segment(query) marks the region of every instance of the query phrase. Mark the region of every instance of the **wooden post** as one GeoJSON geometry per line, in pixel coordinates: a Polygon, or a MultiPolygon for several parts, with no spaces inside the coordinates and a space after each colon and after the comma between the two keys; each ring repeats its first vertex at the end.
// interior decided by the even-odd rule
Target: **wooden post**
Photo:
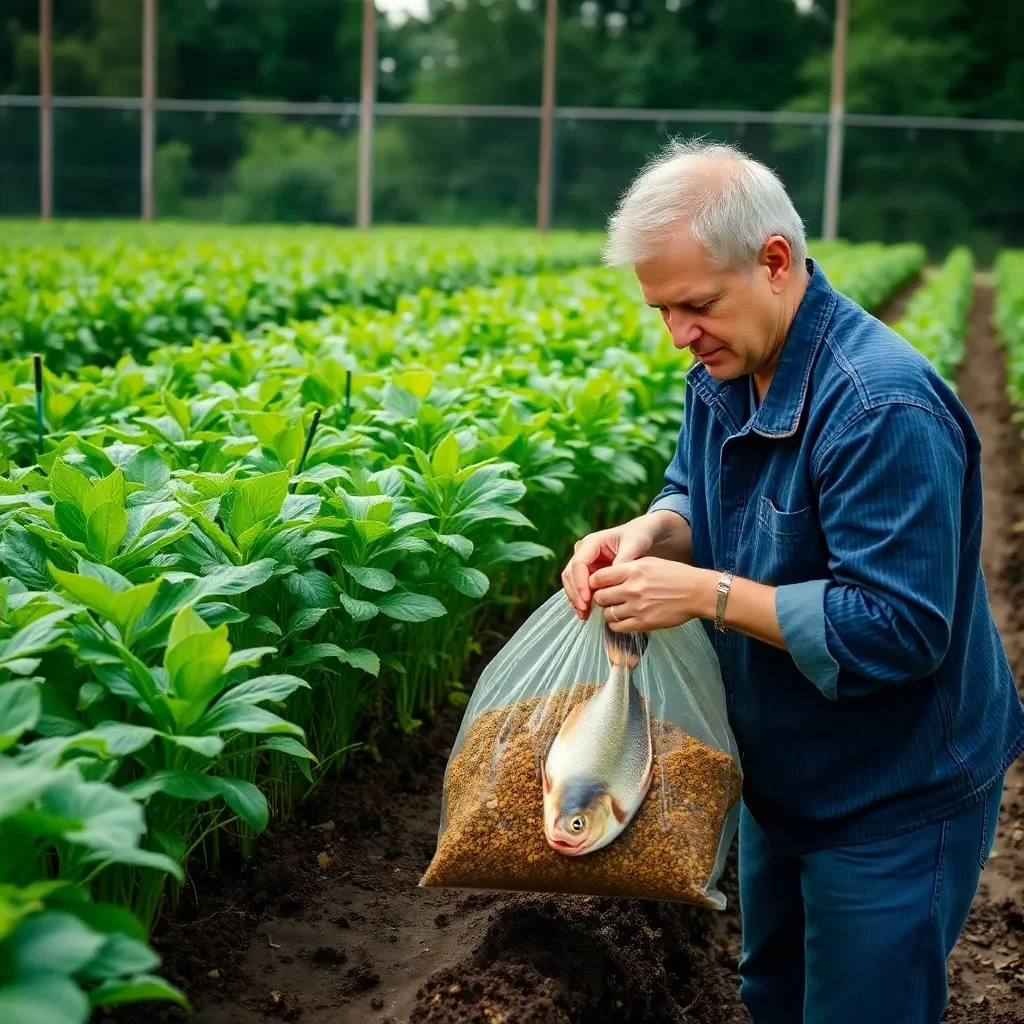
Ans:
{"type": "Polygon", "coordinates": [[[154,167],[155,133],[156,65],[156,44],[157,22],[156,0],[143,0],[142,96],[141,141],[141,214],[143,221],[152,221],[154,214],[154,167]]]}
{"type": "Polygon", "coordinates": [[[829,117],[829,127],[823,219],[823,237],[827,240],[836,240],[838,228],[844,129],[846,45],[848,32],[849,0],[836,0],[829,117]]]}
{"type": "Polygon", "coordinates": [[[538,185],[537,226],[542,233],[549,231],[551,223],[552,195],[553,127],[556,84],[557,21],[558,9],[558,0],[546,0],[543,64],[538,185]]]}
{"type": "Polygon", "coordinates": [[[39,87],[40,163],[40,210],[42,219],[49,220],[53,214],[53,107],[52,62],[52,0],[40,0],[39,7],[39,87]]]}
{"type": "Polygon", "coordinates": [[[374,110],[376,86],[376,12],[374,0],[363,0],[363,21],[359,129],[358,168],[357,224],[359,228],[365,229],[370,227],[372,220],[374,110]]]}

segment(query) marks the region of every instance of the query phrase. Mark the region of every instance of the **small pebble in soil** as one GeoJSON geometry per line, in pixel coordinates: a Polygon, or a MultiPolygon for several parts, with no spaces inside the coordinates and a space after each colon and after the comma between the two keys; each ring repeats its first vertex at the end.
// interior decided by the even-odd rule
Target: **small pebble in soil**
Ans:
{"type": "Polygon", "coordinates": [[[384,1006],[384,999],[380,995],[376,995],[371,1000],[370,1004],[372,1009],[376,1011],[382,1010],[384,1006]]]}

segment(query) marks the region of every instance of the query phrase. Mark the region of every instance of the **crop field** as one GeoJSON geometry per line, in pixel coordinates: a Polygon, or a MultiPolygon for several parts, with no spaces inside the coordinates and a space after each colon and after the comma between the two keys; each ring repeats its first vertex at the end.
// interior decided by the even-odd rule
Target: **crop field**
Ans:
{"type": "MultiPolygon", "coordinates": [[[[92,1020],[260,1021],[267,1014],[304,1021],[737,1021],[735,877],[726,873],[727,912],[633,902],[463,893],[416,888],[436,838],[444,764],[475,676],[526,615],[558,587],[558,573],[581,534],[641,513],[658,487],[681,421],[686,363],[630,276],[599,266],[600,236],[519,232],[270,230],[13,224],[0,243],[0,1022],[74,1024],[92,1020]]],[[[811,244],[832,284],[893,325],[957,388],[978,424],[985,449],[987,579],[1015,671],[1024,667],[1018,522],[1024,519],[1017,410],[1024,414],[1024,253],[1003,252],[988,276],[964,247],[929,267],[921,245],[811,244]]],[[[1000,1021],[1024,992],[1024,773],[1009,779],[997,847],[965,939],[954,956],[952,1021],[1000,1021]]]]}

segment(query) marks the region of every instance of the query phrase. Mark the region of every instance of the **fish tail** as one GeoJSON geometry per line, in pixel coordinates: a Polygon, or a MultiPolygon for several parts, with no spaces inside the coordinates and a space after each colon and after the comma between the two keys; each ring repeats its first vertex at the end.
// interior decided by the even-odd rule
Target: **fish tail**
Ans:
{"type": "Polygon", "coordinates": [[[635,668],[648,646],[648,634],[643,632],[615,633],[606,623],[604,629],[604,642],[606,651],[613,666],[623,666],[630,670],[635,668]]]}

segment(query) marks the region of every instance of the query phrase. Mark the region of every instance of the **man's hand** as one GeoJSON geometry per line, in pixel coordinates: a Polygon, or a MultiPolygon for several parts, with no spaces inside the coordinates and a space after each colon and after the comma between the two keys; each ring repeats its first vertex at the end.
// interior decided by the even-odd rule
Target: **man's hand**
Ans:
{"type": "Polygon", "coordinates": [[[705,616],[709,608],[713,611],[716,601],[717,574],[674,561],[651,557],[642,557],[637,560],[599,569],[593,573],[588,582],[594,601],[603,610],[604,618],[615,632],[646,632],[673,627],[695,618],[705,616]]]}
{"type": "Polygon", "coordinates": [[[660,511],[639,517],[620,526],[590,534],[575,544],[573,556],[561,574],[562,583],[568,598],[581,620],[589,618],[592,594],[590,578],[595,571],[608,566],[624,564],[649,555],[660,555],[666,558],[688,560],[691,556],[690,526],[682,517],[671,511],[660,511]]]}
{"type": "MultiPolygon", "coordinates": [[[[588,588],[596,605],[603,610],[604,618],[614,632],[645,632],[674,627],[695,618],[714,620],[717,606],[719,573],[659,557],[644,556],[636,560],[597,569],[588,580],[588,588]]],[[[725,609],[724,625],[781,650],[788,649],[781,630],[775,605],[776,587],[737,577],[732,582],[725,609]]]]}

